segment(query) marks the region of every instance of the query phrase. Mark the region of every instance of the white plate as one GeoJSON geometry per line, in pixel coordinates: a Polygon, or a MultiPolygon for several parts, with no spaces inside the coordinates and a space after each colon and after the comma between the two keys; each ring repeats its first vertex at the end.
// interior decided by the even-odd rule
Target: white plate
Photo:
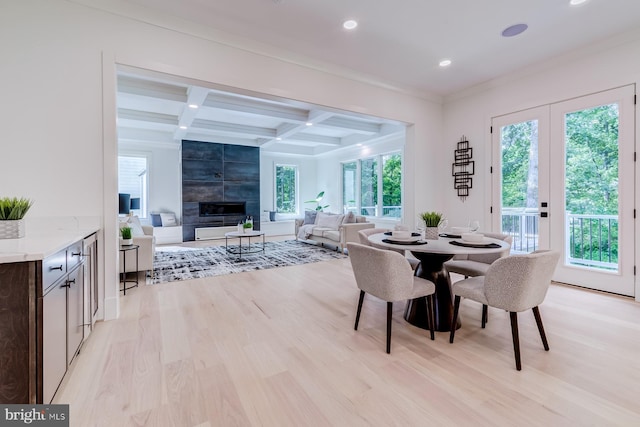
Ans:
{"type": "Polygon", "coordinates": [[[497,243],[492,239],[485,237],[481,240],[483,241],[473,241],[462,239],[456,239],[463,243],[468,244],[473,244],[484,245],[492,243],[497,243]]]}
{"type": "Polygon", "coordinates": [[[406,238],[402,238],[391,236],[390,235],[387,239],[391,241],[404,242],[415,242],[421,239],[421,236],[413,236],[406,238]]]}

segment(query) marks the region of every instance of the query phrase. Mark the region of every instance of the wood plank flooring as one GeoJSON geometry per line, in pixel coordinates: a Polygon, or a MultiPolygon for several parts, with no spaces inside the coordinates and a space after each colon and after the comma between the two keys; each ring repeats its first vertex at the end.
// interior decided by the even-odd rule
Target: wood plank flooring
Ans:
{"type": "Polygon", "coordinates": [[[457,331],[455,343],[449,345],[447,333],[436,333],[436,340],[402,320],[403,304],[395,304],[391,355],[385,353],[386,303],[366,296],[358,332],[353,330],[358,293],[348,259],[165,284],[142,286],[122,297],[122,312],[119,320],[98,323],[53,403],[70,403],[71,426],[516,426],[640,426],[640,306],[631,299],[555,284],[540,308],[551,350],[545,353],[531,312],[519,315],[523,371],[515,370],[508,313],[490,308],[487,329],[480,328],[481,305],[466,300],[461,303],[462,328],[457,331]]]}

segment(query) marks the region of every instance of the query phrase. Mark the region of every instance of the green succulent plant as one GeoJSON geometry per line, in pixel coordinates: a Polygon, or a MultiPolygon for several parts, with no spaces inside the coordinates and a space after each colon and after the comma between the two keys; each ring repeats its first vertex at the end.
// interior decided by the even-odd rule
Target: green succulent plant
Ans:
{"type": "Polygon", "coordinates": [[[34,202],[29,199],[23,198],[13,198],[5,197],[0,199],[0,220],[18,220],[23,218],[34,202]]]}
{"type": "Polygon", "coordinates": [[[425,224],[426,227],[438,227],[443,216],[443,214],[438,212],[432,211],[434,212],[423,212],[419,214],[419,218],[423,220],[425,224]]]}

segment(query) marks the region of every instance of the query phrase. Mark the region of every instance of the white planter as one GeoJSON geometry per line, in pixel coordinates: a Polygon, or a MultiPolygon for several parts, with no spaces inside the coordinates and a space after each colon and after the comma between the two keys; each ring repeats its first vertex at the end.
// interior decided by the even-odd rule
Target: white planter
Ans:
{"type": "Polygon", "coordinates": [[[426,227],[425,232],[425,239],[436,240],[438,240],[439,236],[439,234],[438,236],[439,231],[438,227],[426,227]]]}
{"type": "Polygon", "coordinates": [[[133,243],[133,239],[120,239],[120,245],[123,246],[132,245],[133,243]]]}
{"type": "Polygon", "coordinates": [[[23,238],[25,235],[25,227],[24,218],[19,220],[4,220],[0,221],[0,239],[10,239],[23,238]]]}

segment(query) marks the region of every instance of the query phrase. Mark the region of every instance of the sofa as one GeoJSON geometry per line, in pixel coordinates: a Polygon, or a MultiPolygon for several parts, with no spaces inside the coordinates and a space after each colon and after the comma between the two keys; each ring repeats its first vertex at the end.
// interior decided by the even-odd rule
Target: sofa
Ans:
{"type": "Polygon", "coordinates": [[[311,242],[315,242],[322,245],[327,244],[334,246],[338,249],[343,252],[347,242],[359,242],[359,238],[358,231],[374,227],[374,223],[369,223],[364,216],[358,216],[350,212],[347,214],[341,214],[312,211],[307,211],[304,218],[295,219],[295,230],[296,240],[301,240],[311,242]]]}
{"type": "MultiPolygon", "coordinates": [[[[144,271],[148,271],[153,272],[153,265],[155,249],[156,244],[152,226],[141,226],[138,217],[132,216],[120,221],[120,227],[127,225],[132,228],[132,234],[133,244],[139,246],[138,251],[138,267],[136,271],[136,256],[135,251],[125,251],[127,272],[144,271]]],[[[119,258],[119,272],[123,274],[123,256],[121,251],[119,258]]]]}

